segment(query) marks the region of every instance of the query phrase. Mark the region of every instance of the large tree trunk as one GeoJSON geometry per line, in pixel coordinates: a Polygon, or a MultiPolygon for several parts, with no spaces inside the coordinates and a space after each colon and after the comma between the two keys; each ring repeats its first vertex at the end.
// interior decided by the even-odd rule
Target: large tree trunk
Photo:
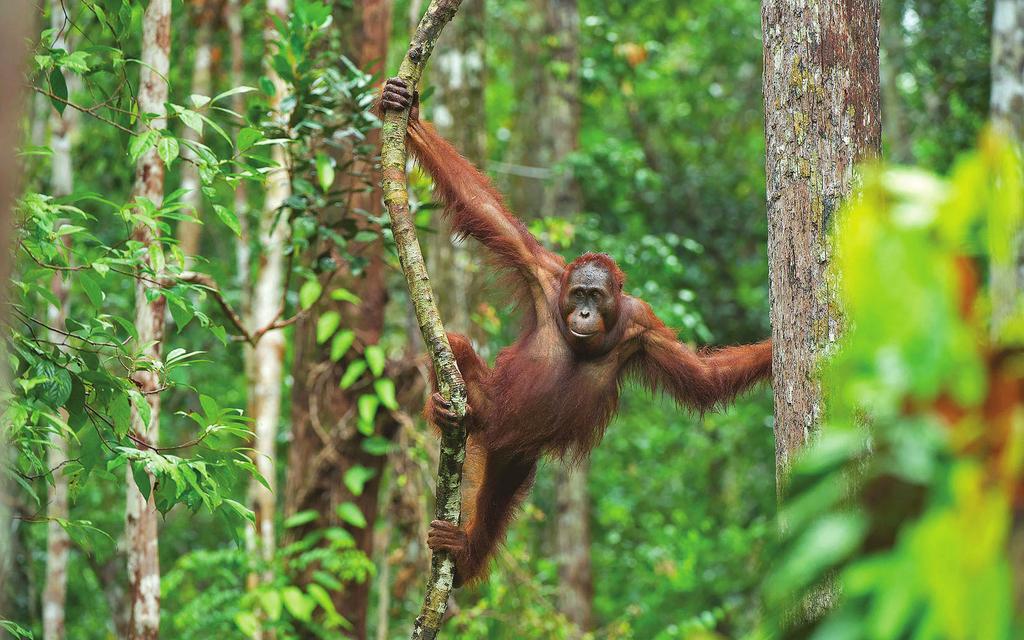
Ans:
{"type": "MultiPolygon", "coordinates": [[[[126,471],[127,493],[126,515],[127,557],[131,610],[130,639],[149,640],[158,638],[160,618],[160,576],[158,552],[157,516],[152,493],[146,497],[138,490],[130,464],[126,471]]],[[[143,18],[143,36],[138,97],[139,112],[159,115],[147,124],[155,129],[165,129],[167,124],[165,105],[168,99],[167,77],[169,72],[171,0],[150,0],[143,18]]],[[[156,362],[160,361],[164,329],[165,299],[157,294],[150,302],[146,294],[153,286],[150,280],[159,280],[160,272],[153,278],[137,278],[135,290],[136,317],[135,322],[139,345],[145,346],[144,356],[156,362]]],[[[159,438],[160,403],[159,378],[153,370],[134,372],[133,377],[149,404],[150,415],[148,422],[133,408],[130,426],[139,442],[155,445],[159,438]]],[[[159,208],[163,200],[165,168],[154,146],[140,157],[136,167],[133,199],[147,199],[159,208]]],[[[157,239],[150,227],[140,224],[133,231],[133,239],[145,246],[152,246],[157,239]]],[[[158,271],[157,264],[151,255],[146,255],[151,267],[158,271]]],[[[154,479],[150,473],[149,486],[154,486],[154,479]]]]}
{"type": "MultiPolygon", "coordinates": [[[[993,125],[998,131],[1019,143],[1024,135],[1024,0],[996,0],[993,17],[992,64],[991,114],[993,125]]],[[[1014,244],[1015,254],[1009,262],[993,266],[991,277],[993,303],[992,324],[993,335],[998,337],[1006,324],[1021,307],[1021,296],[1024,291],[1024,233],[1018,230],[1018,239],[1014,244]]]]}
{"type": "MultiPolygon", "coordinates": [[[[459,17],[440,36],[434,56],[434,68],[431,75],[435,89],[432,120],[440,133],[454,144],[467,159],[481,167],[486,163],[487,126],[484,93],[486,83],[485,62],[485,0],[469,0],[460,6],[459,17]]],[[[473,336],[471,317],[477,298],[474,294],[472,263],[464,241],[458,241],[440,221],[436,232],[429,240],[429,269],[438,297],[439,310],[448,330],[473,336]]]]}
{"type": "MultiPolygon", "coordinates": [[[[762,9],[766,143],[767,208],[769,221],[768,246],[773,353],[777,482],[781,493],[796,455],[819,428],[823,406],[816,368],[821,356],[832,348],[842,327],[835,292],[825,277],[831,257],[828,235],[833,216],[853,186],[855,162],[880,154],[879,57],[879,0],[828,0],[816,3],[788,0],[764,0],[762,9]]],[[[820,589],[810,599],[803,615],[816,618],[832,601],[832,590],[820,589]]]]}
{"type": "Polygon", "coordinates": [[[767,198],[769,223],[769,262],[775,404],[776,457],[779,481],[784,479],[795,455],[819,427],[822,407],[820,387],[814,374],[818,359],[837,339],[842,323],[833,290],[829,290],[825,275],[832,254],[827,238],[833,215],[850,191],[856,161],[879,155],[880,145],[879,78],[879,0],[830,1],[813,4],[780,0],[766,0],[763,4],[767,198]]]}
{"type": "MultiPolygon", "coordinates": [[[[991,113],[993,127],[1019,144],[1024,140],[1024,0],[996,0],[993,17],[991,113]]],[[[1013,245],[1014,253],[1006,263],[992,263],[991,284],[993,303],[992,332],[997,341],[1003,329],[1012,318],[1019,317],[1024,291],[1024,230],[1017,229],[1013,245]]],[[[1024,611],[1024,509],[1018,508],[1015,513],[1009,544],[1009,559],[1014,570],[1015,612],[1024,611]]]]}
{"type": "MultiPolygon", "coordinates": [[[[282,383],[285,340],[283,329],[275,329],[262,334],[249,359],[251,377],[249,411],[254,422],[256,467],[269,486],[253,480],[250,484],[252,507],[256,516],[257,549],[261,560],[268,561],[273,557],[275,548],[275,531],[276,445],[282,398],[282,383]]],[[[291,193],[287,152],[283,146],[275,145],[271,153],[275,167],[268,175],[263,209],[260,221],[260,269],[253,290],[251,317],[251,326],[257,331],[273,323],[280,314],[285,283],[285,251],[289,238],[288,210],[282,208],[291,193]]],[[[276,89],[271,104],[277,119],[283,122],[287,116],[278,110],[289,90],[283,79],[268,66],[265,72],[276,89]]],[[[289,0],[268,0],[267,11],[283,21],[288,20],[289,0]]],[[[269,26],[264,37],[270,51],[279,33],[269,26]]]]}
{"type": "MultiPolygon", "coordinates": [[[[66,634],[65,618],[70,538],[58,520],[68,520],[68,477],[58,468],[70,458],[67,438],[62,433],[54,432],[51,436],[51,447],[48,452],[48,467],[55,469],[47,507],[48,531],[45,585],[43,596],[43,640],[63,640],[66,634]]],[[[78,113],[70,109],[61,114],[51,108],[50,118],[51,136],[51,193],[55,198],[69,195],[73,189],[71,141],[77,127],[78,113]]],[[[59,332],[63,331],[68,313],[68,284],[60,271],[52,275],[51,289],[59,305],[51,305],[48,310],[48,323],[51,328],[51,339],[56,345],[64,342],[59,332]]],[[[52,49],[62,49],[71,52],[67,37],[72,27],[59,0],[52,0],[51,5],[51,27],[56,30],[52,49]]],[[[70,247],[70,235],[62,238],[65,247],[70,247]]],[[[66,410],[60,409],[62,417],[66,419],[66,410]]]]}
{"type": "MultiPolygon", "coordinates": [[[[214,3],[207,0],[193,0],[192,4],[195,15],[196,34],[191,93],[210,97],[211,85],[212,47],[211,39],[213,22],[216,16],[214,3]]],[[[182,144],[181,187],[186,190],[182,197],[183,213],[199,219],[202,196],[197,156],[187,142],[199,142],[200,134],[187,126],[183,132],[183,139],[187,144],[182,144]]],[[[183,220],[178,225],[178,239],[180,248],[189,262],[200,251],[201,225],[199,221],[183,220]]]]}
{"type": "MultiPolygon", "coordinates": [[[[345,527],[355,539],[357,549],[373,558],[373,524],[377,516],[378,495],[385,457],[368,454],[361,446],[365,438],[356,428],[356,399],[363,392],[358,384],[347,390],[339,389],[339,379],[352,359],[361,357],[364,346],[378,343],[383,331],[387,292],[382,243],[350,243],[346,249],[366,262],[358,275],[345,266],[332,279],[324,275],[321,280],[327,288],[342,286],[361,298],[359,305],[331,300],[328,296],[312,308],[313,312],[296,323],[294,343],[294,383],[292,399],[292,442],[290,446],[286,498],[286,514],[312,509],[321,515],[316,521],[288,531],[296,540],[312,531],[334,526],[345,527]],[[355,346],[337,363],[330,361],[329,346],[316,344],[316,327],[319,317],[331,310],[341,314],[341,327],[355,332],[355,346]],[[374,472],[359,495],[353,495],[342,481],[344,472],[358,464],[374,472]],[[358,507],[369,524],[361,529],[342,522],[336,507],[350,501],[358,507]]],[[[351,10],[339,6],[335,11],[335,24],[348,30],[349,58],[369,72],[378,72],[386,61],[392,4],[390,0],[359,0],[351,10]]],[[[352,196],[344,211],[326,211],[324,224],[331,225],[340,216],[350,216],[361,210],[374,217],[382,215],[379,172],[368,159],[353,156],[354,148],[337,158],[339,167],[354,159],[350,172],[337,178],[352,196]]],[[[358,639],[366,636],[370,581],[366,580],[330,593],[335,607],[353,624],[352,635],[358,639]]],[[[389,416],[379,415],[375,434],[391,438],[399,426],[389,416]]],[[[372,132],[364,143],[370,148],[377,148],[379,131],[372,132]]],[[[339,247],[324,246],[340,262],[345,262],[339,247]]],[[[313,567],[298,578],[306,582],[313,567]]]]}

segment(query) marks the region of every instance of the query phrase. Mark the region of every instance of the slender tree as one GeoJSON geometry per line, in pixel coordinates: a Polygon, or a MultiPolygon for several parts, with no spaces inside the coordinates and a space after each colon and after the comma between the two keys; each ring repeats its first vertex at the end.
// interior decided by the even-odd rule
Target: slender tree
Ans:
{"type": "MultiPolygon", "coordinates": [[[[794,458],[819,429],[823,407],[820,385],[815,376],[818,359],[834,345],[841,329],[841,316],[826,272],[832,255],[827,236],[834,213],[850,192],[857,162],[880,154],[879,0],[824,1],[765,0],[762,5],[768,230],[768,246],[773,353],[777,482],[781,493],[794,458]]],[[[807,615],[814,618],[830,605],[832,591],[822,588],[807,603],[807,615]]]]}
{"type": "MultiPolygon", "coordinates": [[[[993,127],[1020,145],[1024,139],[1024,0],[995,0],[992,34],[992,83],[990,107],[993,127]]],[[[998,340],[1011,319],[1020,317],[1024,282],[1024,229],[1014,229],[1011,254],[1006,262],[993,261],[991,268],[991,285],[993,302],[992,325],[993,336],[998,340]]],[[[1024,611],[1024,509],[1017,508],[1011,531],[1009,547],[1011,565],[1014,569],[1015,611],[1024,611]]]]}
{"type": "MultiPolygon", "coordinates": [[[[156,369],[161,357],[166,301],[155,284],[162,276],[162,261],[156,258],[157,230],[141,222],[133,229],[132,238],[146,249],[140,258],[149,268],[136,279],[135,300],[136,309],[135,326],[142,357],[150,363],[134,373],[133,378],[148,403],[148,417],[133,406],[130,427],[140,446],[155,445],[159,438],[160,404],[160,382],[156,369]]],[[[126,523],[128,572],[131,608],[129,634],[131,640],[150,640],[158,637],[160,617],[160,575],[158,549],[157,517],[152,490],[148,496],[141,493],[134,478],[133,469],[131,464],[126,472],[127,488],[126,523]]],[[[140,128],[167,129],[166,111],[171,33],[171,0],[150,0],[143,17],[143,34],[138,97],[139,114],[154,114],[140,120],[140,128]]],[[[132,199],[141,207],[161,207],[164,194],[164,166],[154,146],[139,157],[136,167],[132,199]]],[[[141,471],[149,476],[148,486],[154,487],[153,475],[146,471],[141,471]]]]}
{"type": "MultiPolygon", "coordinates": [[[[256,465],[269,486],[253,480],[251,484],[252,507],[256,515],[259,555],[266,562],[273,557],[275,546],[275,529],[276,443],[280,418],[285,341],[284,330],[279,328],[268,331],[259,337],[251,356],[251,391],[249,411],[254,422],[256,465]]],[[[273,168],[268,174],[259,231],[260,237],[260,268],[253,288],[252,307],[252,325],[257,331],[272,324],[280,314],[285,283],[285,253],[290,231],[288,212],[284,205],[291,192],[287,152],[281,145],[275,145],[272,151],[273,168]]],[[[268,64],[265,73],[275,87],[271,105],[276,119],[285,124],[287,116],[280,108],[288,93],[288,85],[268,64]]],[[[289,0],[267,0],[267,12],[283,21],[288,20],[289,0]]],[[[268,49],[272,48],[278,33],[269,25],[264,36],[268,49]]]]}
{"type": "MultiPolygon", "coordinates": [[[[579,187],[572,173],[565,164],[569,156],[578,149],[580,120],[579,43],[579,12],[577,0],[547,0],[545,8],[545,42],[549,43],[544,67],[542,109],[539,127],[542,133],[539,151],[545,163],[555,170],[543,190],[540,214],[547,216],[571,216],[582,212],[582,200],[579,187]]],[[[558,602],[560,611],[582,631],[591,627],[593,586],[591,572],[589,518],[589,500],[587,492],[588,460],[575,467],[560,466],[556,476],[556,500],[555,537],[560,583],[558,602]]]]}
{"type": "MultiPolygon", "coordinates": [[[[193,217],[197,220],[183,220],[179,223],[178,232],[179,246],[186,257],[195,256],[200,250],[201,223],[197,221],[200,217],[200,207],[202,196],[197,156],[188,143],[200,141],[200,134],[194,129],[186,127],[183,137],[182,158],[186,161],[181,163],[181,186],[186,192],[182,195],[183,213],[193,217]]],[[[195,55],[191,83],[191,92],[196,95],[209,96],[211,88],[212,48],[213,22],[216,16],[214,3],[210,0],[192,0],[191,4],[195,28],[195,55]]]]}
{"type": "MultiPolygon", "coordinates": [[[[243,181],[237,184],[234,191],[234,209],[239,222],[240,232],[236,241],[236,282],[241,293],[241,303],[242,317],[250,318],[251,270],[251,227],[247,184],[243,181]]],[[[245,67],[244,26],[241,11],[241,0],[227,0],[224,6],[225,20],[229,34],[229,45],[231,58],[230,77],[230,86],[237,87],[245,85],[245,67]]],[[[244,113],[246,97],[240,93],[232,97],[232,109],[237,113],[244,113]]]]}
{"type": "MultiPolygon", "coordinates": [[[[990,108],[993,126],[1004,135],[1020,143],[1024,134],[1024,0],[996,0],[993,15],[992,38],[992,82],[990,108]]],[[[1010,319],[1021,310],[1021,297],[1024,292],[1024,232],[1018,229],[1013,247],[1014,255],[1007,263],[993,264],[991,275],[993,304],[992,323],[993,334],[998,337],[1010,319]]]]}
{"type": "MultiPolygon", "coordinates": [[[[43,640],[62,640],[65,636],[65,618],[70,538],[59,522],[68,519],[68,477],[60,470],[53,472],[53,482],[47,507],[48,522],[46,572],[43,600],[43,640]]],[[[51,194],[55,197],[67,196],[73,191],[73,175],[71,145],[78,123],[78,112],[69,108],[62,114],[55,109],[50,109],[51,149],[51,194]]],[[[57,303],[49,305],[48,320],[54,344],[63,344],[63,332],[68,312],[68,283],[63,272],[55,271],[51,281],[51,290],[57,303]]],[[[51,27],[55,32],[52,48],[71,52],[69,41],[71,25],[65,11],[70,8],[58,0],[52,0],[51,5],[51,27]]],[[[51,445],[47,455],[50,468],[58,469],[70,456],[66,435],[55,431],[51,436],[51,445]]],[[[63,235],[62,240],[66,247],[70,245],[70,235],[63,235]]],[[[66,410],[61,409],[62,417],[67,418],[66,410]]]]}
{"type": "MultiPolygon", "coordinates": [[[[431,102],[433,110],[432,120],[440,133],[452,142],[464,156],[478,166],[486,164],[486,139],[487,135],[485,95],[485,0],[470,0],[463,3],[459,18],[440,36],[431,75],[435,93],[431,102]]],[[[448,330],[473,335],[471,312],[476,307],[476,298],[473,294],[472,262],[464,241],[460,241],[449,234],[439,225],[438,232],[429,238],[428,267],[441,297],[437,301],[448,330]]]]}

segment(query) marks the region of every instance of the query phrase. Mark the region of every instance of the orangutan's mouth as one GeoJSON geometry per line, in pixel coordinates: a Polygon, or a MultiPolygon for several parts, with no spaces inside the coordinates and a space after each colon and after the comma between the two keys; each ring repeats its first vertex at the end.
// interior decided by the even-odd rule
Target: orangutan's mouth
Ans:
{"type": "Polygon", "coordinates": [[[595,332],[587,334],[582,334],[570,329],[570,333],[574,336],[578,338],[588,338],[594,336],[598,332],[595,332]]]}

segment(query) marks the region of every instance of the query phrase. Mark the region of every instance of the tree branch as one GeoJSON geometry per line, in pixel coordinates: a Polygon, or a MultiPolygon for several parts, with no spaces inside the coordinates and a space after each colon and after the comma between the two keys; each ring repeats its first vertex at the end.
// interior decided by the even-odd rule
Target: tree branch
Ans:
{"type": "MultiPolygon", "coordinates": [[[[461,516],[461,488],[462,470],[465,459],[466,432],[461,420],[466,410],[466,390],[440,318],[409,209],[406,169],[407,151],[405,141],[410,111],[386,111],[383,121],[381,159],[383,177],[382,187],[400,260],[423,338],[428,348],[437,375],[439,391],[450,401],[460,423],[458,427],[442,430],[435,511],[435,518],[458,524],[461,516]]],[[[426,62],[443,28],[452,19],[462,0],[432,0],[413,37],[407,53],[400,66],[398,74],[412,89],[417,86],[426,62]]],[[[412,638],[432,640],[438,635],[454,580],[454,560],[448,552],[432,553],[430,576],[423,605],[414,625],[412,638]]]]}

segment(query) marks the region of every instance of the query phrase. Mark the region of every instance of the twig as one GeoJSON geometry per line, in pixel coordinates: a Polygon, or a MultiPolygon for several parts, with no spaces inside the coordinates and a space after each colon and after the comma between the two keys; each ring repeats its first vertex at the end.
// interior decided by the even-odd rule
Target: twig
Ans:
{"type": "MultiPolygon", "coordinates": [[[[423,338],[428,348],[437,376],[439,390],[451,403],[460,425],[442,431],[435,510],[435,518],[458,524],[461,516],[461,478],[465,458],[466,432],[462,419],[466,410],[466,390],[439,315],[409,209],[406,169],[407,151],[405,143],[409,114],[408,110],[386,112],[383,120],[381,158],[383,178],[382,187],[400,260],[423,338]]],[[[451,21],[462,0],[432,0],[413,37],[407,53],[400,66],[398,74],[412,89],[417,86],[426,62],[444,26],[451,21]]],[[[449,552],[434,552],[431,558],[431,570],[424,602],[412,632],[412,639],[434,639],[439,632],[455,577],[454,560],[449,552]]]]}

